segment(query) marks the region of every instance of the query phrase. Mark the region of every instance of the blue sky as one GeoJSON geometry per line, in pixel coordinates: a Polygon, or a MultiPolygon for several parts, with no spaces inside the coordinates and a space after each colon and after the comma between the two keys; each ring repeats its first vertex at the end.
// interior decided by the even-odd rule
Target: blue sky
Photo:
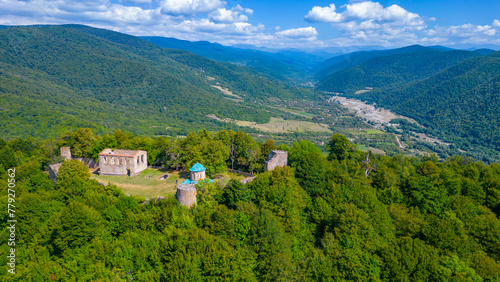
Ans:
{"type": "Polygon", "coordinates": [[[248,0],[66,0],[0,0],[0,25],[56,24],[76,23],[109,29],[135,35],[173,37],[192,41],[205,40],[226,45],[241,44],[248,44],[273,48],[297,48],[306,49],[327,47],[348,48],[362,48],[367,46],[398,47],[415,44],[428,45],[441,45],[458,48],[479,47],[493,45],[500,46],[500,1],[496,0],[474,1],[452,0],[422,1],[413,0],[403,1],[370,1],[350,0],[338,1],[248,0]]]}

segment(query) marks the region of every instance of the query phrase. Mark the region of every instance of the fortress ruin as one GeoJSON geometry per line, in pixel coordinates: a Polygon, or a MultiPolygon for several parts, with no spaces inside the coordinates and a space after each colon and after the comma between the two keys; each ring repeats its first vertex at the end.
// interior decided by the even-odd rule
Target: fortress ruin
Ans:
{"type": "MultiPolygon", "coordinates": [[[[206,168],[199,163],[195,163],[190,169],[190,179],[187,179],[177,186],[176,195],[178,202],[182,205],[187,206],[190,208],[197,203],[196,194],[197,196],[197,190],[196,185],[199,180],[204,180],[206,177],[206,173],[205,175],[206,168]]],[[[213,182],[213,180],[209,179],[210,182],[213,182]]]]}
{"type": "Polygon", "coordinates": [[[100,175],[128,175],[132,177],[137,175],[141,172],[147,168],[147,152],[140,150],[133,150],[111,149],[107,148],[102,151],[99,155],[100,175]]]}
{"type": "Polygon", "coordinates": [[[281,166],[287,166],[288,151],[278,150],[273,150],[275,151],[271,151],[265,164],[265,170],[268,171],[274,170],[276,167],[281,166]]]}

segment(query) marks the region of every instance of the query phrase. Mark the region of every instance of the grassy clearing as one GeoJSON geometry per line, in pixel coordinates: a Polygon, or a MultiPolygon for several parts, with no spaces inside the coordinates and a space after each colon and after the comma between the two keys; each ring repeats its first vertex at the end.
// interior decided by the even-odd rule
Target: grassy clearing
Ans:
{"type": "MultiPolygon", "coordinates": [[[[140,174],[134,177],[124,176],[103,176],[93,173],[91,178],[95,179],[104,184],[111,183],[116,185],[122,189],[123,193],[131,195],[135,195],[146,198],[152,198],[158,196],[174,195],[176,191],[175,187],[177,182],[179,184],[190,176],[189,172],[185,171],[180,171],[148,168],[140,174]],[[164,180],[160,180],[159,178],[166,174],[170,176],[164,180]]],[[[242,179],[243,177],[239,175],[230,173],[226,173],[214,177],[215,182],[219,182],[224,185],[228,183],[231,178],[242,179]]]]}
{"type": "Polygon", "coordinates": [[[170,170],[148,168],[140,174],[134,177],[124,176],[101,176],[97,174],[93,174],[91,178],[98,180],[101,183],[107,184],[109,182],[118,186],[126,194],[135,195],[147,198],[158,196],[172,195],[175,194],[175,189],[176,181],[181,182],[189,177],[189,173],[170,170]],[[170,176],[164,180],[160,180],[160,177],[166,174],[170,176]]]}
{"type": "Polygon", "coordinates": [[[357,145],[356,148],[357,146],[357,150],[364,151],[368,151],[368,147],[364,145],[357,145]]]}
{"type": "Polygon", "coordinates": [[[304,112],[301,110],[296,110],[288,108],[271,106],[270,105],[266,105],[267,107],[280,110],[281,111],[286,112],[303,117],[310,119],[311,119],[316,116],[316,115],[304,112]]]}
{"type": "Polygon", "coordinates": [[[276,133],[306,132],[326,132],[331,133],[331,131],[326,124],[321,124],[310,122],[305,121],[287,120],[271,117],[270,122],[265,124],[258,124],[254,122],[242,121],[236,121],[236,124],[240,126],[248,126],[265,132],[276,133]]]}
{"type": "Polygon", "coordinates": [[[371,147],[367,148],[372,152],[376,154],[386,155],[386,152],[380,149],[375,148],[371,147]]]}
{"type": "Polygon", "coordinates": [[[380,154],[384,155],[387,154],[383,150],[372,147],[368,147],[364,145],[357,145],[356,148],[361,151],[365,152],[370,151],[376,154],[380,154]]]}
{"type": "Polygon", "coordinates": [[[359,135],[376,134],[386,134],[386,133],[380,130],[374,129],[364,129],[360,130],[348,130],[347,132],[354,135],[359,135]]]}
{"type": "Polygon", "coordinates": [[[368,134],[385,134],[385,132],[381,131],[382,130],[372,129],[365,129],[364,131],[368,134]]]}

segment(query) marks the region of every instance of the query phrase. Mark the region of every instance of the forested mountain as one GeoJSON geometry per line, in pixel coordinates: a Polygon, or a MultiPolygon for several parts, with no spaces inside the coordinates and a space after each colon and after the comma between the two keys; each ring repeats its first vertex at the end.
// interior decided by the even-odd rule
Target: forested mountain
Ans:
{"type": "Polygon", "coordinates": [[[309,76],[313,66],[322,61],[324,57],[301,52],[283,51],[274,53],[226,46],[221,45],[217,43],[212,43],[205,41],[192,42],[173,38],[157,37],[140,37],[159,46],[165,48],[179,49],[191,52],[207,58],[219,61],[233,63],[238,65],[247,66],[257,71],[278,79],[290,82],[302,81],[309,76]]]}
{"type": "Polygon", "coordinates": [[[227,184],[209,183],[197,185],[197,204],[190,209],[180,205],[172,193],[148,200],[124,193],[114,184],[102,185],[92,178],[87,167],[77,160],[65,161],[59,169],[56,186],[42,170],[59,155],[59,146],[70,146],[83,157],[111,144],[119,148],[148,149],[148,159],[159,157],[164,165],[185,167],[198,161],[206,164],[208,177],[225,172],[235,154],[237,164],[248,169],[253,163],[262,165],[268,152],[276,148],[272,139],[258,145],[247,133],[230,131],[189,133],[185,139],[135,136],[118,131],[110,135],[96,136],[88,129],[83,128],[54,140],[14,139],[7,142],[0,138],[0,186],[12,188],[0,197],[3,202],[13,203],[2,211],[0,251],[6,255],[0,256],[0,275],[6,281],[306,281],[499,281],[500,272],[500,164],[487,165],[458,156],[439,163],[436,158],[369,155],[356,149],[343,135],[336,134],[331,137],[327,157],[310,141],[304,140],[279,148],[288,151],[290,167],[278,167],[274,170],[259,173],[251,182],[244,184],[233,178],[227,184]],[[14,248],[15,270],[11,274],[10,256],[14,248]],[[13,223],[16,231],[9,231],[13,223]]]}
{"type": "MultiPolygon", "coordinates": [[[[422,51],[375,57],[351,67],[339,70],[330,74],[317,84],[318,89],[328,91],[341,92],[347,94],[351,94],[358,90],[368,87],[374,87],[378,88],[391,85],[397,85],[428,77],[446,68],[468,59],[481,56],[479,53],[468,51],[450,51],[446,52],[426,50],[422,51]]],[[[423,47],[414,49],[422,49],[423,47]]]]}
{"type": "Polygon", "coordinates": [[[324,61],[316,66],[312,72],[316,73],[315,78],[319,81],[324,79],[338,71],[350,68],[374,58],[393,55],[410,53],[421,52],[449,51],[450,49],[440,46],[426,47],[418,45],[414,45],[405,47],[387,50],[359,51],[337,56],[324,61]]]}
{"type": "Polygon", "coordinates": [[[278,81],[273,81],[250,69],[232,64],[213,61],[185,51],[161,48],[139,38],[101,29],[75,25],[57,26],[6,27],[0,30],[0,95],[2,102],[0,117],[3,121],[0,126],[0,135],[9,138],[27,135],[42,137],[55,136],[68,128],[84,126],[95,128],[101,132],[107,128],[118,128],[135,132],[165,134],[168,130],[172,135],[184,131],[188,128],[212,128],[232,126],[204,117],[208,114],[216,114],[220,117],[262,122],[269,121],[270,110],[262,107],[260,102],[270,97],[290,98],[307,97],[311,95],[309,91],[292,88],[278,81]],[[245,102],[231,100],[219,90],[211,86],[216,85],[234,92],[245,102]]]}
{"type": "Polygon", "coordinates": [[[488,55],[497,51],[494,50],[485,48],[481,48],[483,49],[479,49],[473,50],[473,51],[478,53],[482,55],[488,55]]]}
{"type": "Polygon", "coordinates": [[[401,114],[409,116],[415,119],[424,126],[428,127],[428,131],[458,145],[465,150],[471,150],[482,153],[485,160],[497,159],[500,145],[500,51],[489,55],[470,59],[445,69],[427,78],[409,83],[374,90],[368,93],[362,94],[360,98],[377,103],[380,106],[391,109],[401,114]]]}
{"type": "Polygon", "coordinates": [[[348,96],[370,102],[416,120],[425,127],[410,126],[413,131],[427,133],[454,144],[474,157],[488,161],[498,161],[500,157],[500,130],[500,84],[500,52],[490,53],[490,50],[467,51],[430,51],[406,53],[373,58],[349,68],[337,71],[329,75],[317,84],[319,89],[329,92],[340,92],[348,96]],[[373,87],[373,90],[356,92],[366,87],[373,87]]]}

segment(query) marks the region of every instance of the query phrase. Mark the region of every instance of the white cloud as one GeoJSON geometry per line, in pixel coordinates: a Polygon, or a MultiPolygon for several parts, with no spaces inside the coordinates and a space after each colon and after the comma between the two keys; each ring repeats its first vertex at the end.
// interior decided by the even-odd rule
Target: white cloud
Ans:
{"type": "Polygon", "coordinates": [[[492,26],[496,28],[500,28],[500,21],[497,19],[495,19],[492,24],[492,26]]]}
{"type": "Polygon", "coordinates": [[[119,2],[123,3],[140,4],[151,4],[152,2],[152,0],[119,0],[119,2]]]}
{"type": "Polygon", "coordinates": [[[220,8],[210,13],[209,16],[212,19],[217,22],[224,22],[228,23],[237,22],[244,22],[248,21],[248,16],[244,14],[246,14],[250,15],[253,14],[253,10],[249,9],[245,9],[239,5],[238,5],[229,10],[224,9],[226,8],[220,8]]]}
{"type": "Polygon", "coordinates": [[[322,22],[329,23],[345,37],[340,40],[348,44],[359,45],[376,44],[386,46],[393,44],[415,44],[418,37],[415,33],[425,29],[427,27],[424,20],[420,15],[410,12],[399,6],[394,4],[387,7],[382,6],[380,3],[371,1],[350,1],[350,3],[342,6],[337,10],[333,3],[326,7],[322,7],[314,6],[304,18],[310,22],[322,22]]]}
{"type": "Polygon", "coordinates": [[[239,5],[232,6],[221,0],[0,0],[0,24],[7,25],[52,24],[74,23],[109,29],[134,35],[144,35],[174,37],[187,40],[204,40],[226,44],[251,44],[259,46],[291,48],[310,47],[381,45],[387,47],[393,47],[414,44],[432,45],[441,44],[451,46],[458,44],[476,46],[482,43],[500,44],[500,19],[495,19],[488,25],[467,24],[452,26],[437,26],[427,29],[426,22],[439,21],[443,19],[433,18],[431,14],[422,16],[411,12],[398,5],[384,6],[377,2],[362,0],[351,0],[345,5],[337,7],[333,4],[324,6],[314,6],[305,17],[306,21],[328,23],[335,29],[331,39],[325,39],[329,33],[322,34],[322,40],[318,40],[318,32],[314,26],[292,29],[278,22],[266,28],[263,23],[256,22],[252,23],[253,10],[239,5]]]}
{"type": "Polygon", "coordinates": [[[437,26],[425,32],[429,34],[429,35],[436,36],[446,37],[451,38],[474,38],[486,36],[494,36],[496,33],[495,29],[489,25],[483,25],[485,26],[470,24],[462,24],[464,25],[457,26],[441,27],[437,26]]]}
{"type": "Polygon", "coordinates": [[[225,6],[226,2],[218,0],[165,0],[161,2],[162,12],[166,14],[177,15],[192,15],[194,14],[210,12],[225,6]]]}
{"type": "Polygon", "coordinates": [[[334,4],[330,4],[330,6],[326,7],[314,6],[308,13],[305,17],[306,20],[310,22],[316,22],[335,23],[340,22],[344,20],[344,17],[340,14],[335,12],[336,8],[334,4]]]}
{"type": "Polygon", "coordinates": [[[230,10],[241,12],[243,12],[248,15],[253,15],[253,10],[248,8],[244,8],[240,5],[239,4],[235,6],[230,10]]]}
{"type": "Polygon", "coordinates": [[[418,14],[412,13],[407,11],[401,7],[394,4],[386,8],[383,7],[380,3],[376,2],[362,2],[349,5],[345,5],[346,10],[343,14],[348,18],[365,20],[369,20],[368,19],[380,22],[390,22],[402,25],[422,25],[423,21],[418,14]]]}
{"type": "Polygon", "coordinates": [[[280,37],[295,38],[309,38],[314,37],[318,35],[318,33],[314,27],[309,26],[309,27],[302,28],[290,29],[285,30],[276,32],[275,34],[280,37]]]}
{"type": "Polygon", "coordinates": [[[337,13],[335,5],[331,4],[327,7],[314,6],[305,17],[305,19],[311,22],[318,22],[337,23],[355,21],[363,21],[370,20],[376,22],[390,22],[394,25],[404,25],[417,26],[424,25],[424,21],[418,14],[412,13],[395,4],[385,8],[378,2],[366,1],[343,5],[344,11],[337,13]]]}

